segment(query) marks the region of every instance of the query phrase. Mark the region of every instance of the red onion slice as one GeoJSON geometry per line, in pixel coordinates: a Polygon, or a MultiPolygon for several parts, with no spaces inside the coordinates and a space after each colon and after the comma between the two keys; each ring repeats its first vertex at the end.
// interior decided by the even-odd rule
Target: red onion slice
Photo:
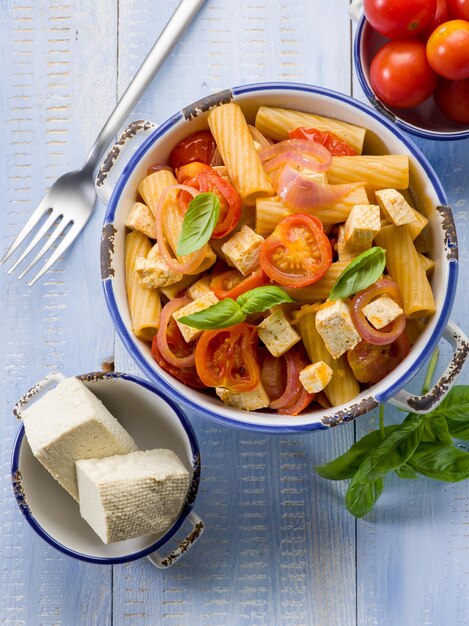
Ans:
{"type": "Polygon", "coordinates": [[[286,152],[297,152],[311,156],[316,157],[317,169],[314,171],[327,171],[331,164],[332,160],[331,153],[323,146],[311,140],[297,139],[294,138],[285,140],[270,146],[261,151],[259,155],[264,164],[268,161],[286,152]]]}
{"type": "Polygon", "coordinates": [[[379,330],[374,328],[368,321],[363,312],[363,308],[374,299],[384,294],[388,295],[402,307],[402,303],[399,290],[397,284],[389,278],[382,278],[369,287],[359,292],[354,296],[350,310],[353,323],[361,337],[366,341],[374,345],[387,345],[392,343],[404,332],[406,325],[406,318],[403,313],[387,326],[385,328],[389,330],[379,330]]]}
{"type": "Polygon", "coordinates": [[[188,297],[183,297],[179,298],[176,298],[168,302],[163,308],[161,313],[160,324],[156,337],[157,345],[162,357],[171,365],[181,368],[187,368],[195,365],[195,355],[194,353],[186,357],[177,357],[170,349],[167,340],[167,327],[173,313],[190,303],[192,299],[188,297]]]}
{"type": "Polygon", "coordinates": [[[168,187],[163,191],[159,201],[155,217],[155,221],[156,238],[159,248],[164,259],[169,268],[178,273],[185,274],[192,272],[199,267],[204,259],[207,248],[207,244],[190,255],[188,261],[180,263],[177,259],[173,258],[167,244],[163,227],[163,214],[168,193],[178,189],[189,193],[193,198],[200,193],[197,189],[183,184],[176,184],[168,187]]]}
{"type": "Polygon", "coordinates": [[[303,388],[299,379],[299,374],[302,368],[301,363],[296,354],[293,354],[289,352],[284,353],[283,357],[285,360],[287,368],[287,377],[285,389],[282,395],[276,400],[269,404],[269,408],[274,409],[285,409],[295,404],[297,401],[302,389],[303,388]]]}
{"type": "Polygon", "coordinates": [[[277,193],[288,207],[294,211],[314,213],[314,209],[326,209],[336,204],[362,183],[355,183],[336,185],[320,184],[301,174],[290,165],[285,165],[279,175],[277,181],[277,193]]]}

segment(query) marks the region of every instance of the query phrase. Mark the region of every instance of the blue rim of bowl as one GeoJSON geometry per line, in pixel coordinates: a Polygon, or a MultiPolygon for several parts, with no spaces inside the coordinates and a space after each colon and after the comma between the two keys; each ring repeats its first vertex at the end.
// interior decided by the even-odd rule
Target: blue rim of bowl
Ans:
{"type": "MultiPolygon", "coordinates": [[[[127,350],[142,371],[152,380],[157,379],[158,384],[166,392],[192,410],[216,422],[244,430],[282,434],[286,433],[307,432],[328,429],[328,426],[319,421],[289,426],[280,426],[258,423],[246,423],[221,415],[200,405],[181,393],[163,379],[147,362],[135,343],[120,314],[114,294],[113,285],[113,277],[102,279],[105,298],[116,329],[127,350]]],[[[302,83],[285,83],[270,82],[238,86],[230,89],[234,97],[254,92],[274,90],[305,92],[334,99],[360,110],[364,114],[377,120],[397,137],[419,161],[430,181],[441,204],[447,206],[447,199],[443,188],[433,168],[418,147],[393,123],[378,111],[350,97],[335,91],[302,83]]],[[[449,262],[447,290],[439,319],[423,351],[407,371],[388,388],[374,397],[380,403],[386,402],[408,383],[436,347],[448,322],[456,291],[458,268],[458,262],[454,259],[449,262]]],[[[182,112],[178,112],[156,129],[141,145],[132,156],[123,171],[114,189],[104,217],[103,227],[113,223],[118,202],[127,182],[128,174],[132,172],[137,163],[161,136],[179,121],[184,119],[182,112]]],[[[343,421],[349,421],[357,416],[350,416],[343,421]]],[[[339,411],[345,407],[336,407],[339,411]]]]}
{"type": "Polygon", "coordinates": [[[465,130],[450,132],[445,132],[426,130],[409,123],[403,120],[387,109],[379,100],[372,90],[365,76],[361,59],[361,48],[363,35],[363,31],[367,23],[364,15],[362,15],[357,26],[354,42],[353,51],[353,55],[354,63],[359,82],[363,91],[370,102],[382,115],[386,117],[403,130],[411,133],[421,138],[440,141],[455,140],[461,140],[469,137],[469,130],[465,130]]]}
{"type": "Polygon", "coordinates": [[[106,379],[124,379],[140,385],[158,396],[170,406],[177,416],[183,427],[189,440],[192,456],[193,475],[188,492],[192,494],[190,502],[186,501],[179,514],[177,519],[168,531],[153,544],[137,552],[118,557],[95,557],[78,552],[61,543],[47,532],[39,523],[29,509],[24,494],[19,494],[15,488],[15,482],[14,478],[20,470],[20,453],[25,433],[24,424],[21,425],[14,443],[11,464],[12,481],[15,498],[20,509],[29,524],[37,534],[54,548],[67,555],[86,562],[100,564],[119,564],[133,561],[146,556],[157,550],[169,541],[180,528],[192,510],[195,502],[200,480],[200,451],[197,439],[191,424],[180,407],[152,384],[136,376],[118,372],[111,372],[106,374],[106,379]]]}

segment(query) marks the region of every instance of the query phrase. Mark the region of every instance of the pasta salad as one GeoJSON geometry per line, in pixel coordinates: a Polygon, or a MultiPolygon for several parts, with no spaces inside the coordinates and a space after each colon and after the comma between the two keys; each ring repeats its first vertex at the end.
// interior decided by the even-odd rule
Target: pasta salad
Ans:
{"type": "Polygon", "coordinates": [[[174,146],[167,163],[154,163],[138,186],[138,197],[128,216],[125,257],[126,286],[133,333],[151,344],[152,356],[163,369],[188,386],[216,394],[225,404],[245,410],[269,410],[296,416],[306,409],[335,406],[351,401],[365,388],[380,381],[405,358],[427,320],[436,310],[429,277],[435,263],[427,256],[425,232],[428,219],[415,209],[409,190],[409,164],[407,155],[363,155],[366,129],[341,121],[299,111],[260,106],[253,125],[248,124],[238,103],[225,103],[208,114],[208,128],[190,135],[174,146]]]}

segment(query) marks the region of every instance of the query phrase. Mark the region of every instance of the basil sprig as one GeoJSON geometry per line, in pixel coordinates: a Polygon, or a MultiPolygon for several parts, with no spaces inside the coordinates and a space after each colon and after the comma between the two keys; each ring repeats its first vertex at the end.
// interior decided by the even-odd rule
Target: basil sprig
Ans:
{"type": "MultiPolygon", "coordinates": [[[[366,435],[352,446],[346,453],[323,465],[315,468],[316,472],[324,478],[331,480],[351,479],[346,495],[345,501],[348,511],[358,518],[370,512],[383,491],[385,476],[393,471],[401,479],[417,479],[419,474],[434,479],[446,482],[456,482],[469,478],[469,453],[454,445],[453,438],[469,440],[469,385],[454,386],[441,404],[431,413],[424,415],[408,414],[401,425],[384,426],[384,409],[380,406],[380,428],[366,435]]],[[[422,393],[427,391],[437,360],[434,355],[431,361],[422,393]]]]}
{"type": "Polygon", "coordinates": [[[224,328],[243,322],[249,314],[262,312],[274,306],[284,303],[294,302],[294,300],[284,291],[279,287],[275,286],[264,286],[255,288],[246,292],[238,297],[236,301],[230,298],[226,298],[207,308],[201,311],[179,318],[180,322],[194,328],[204,330],[224,328]]]}
{"type": "Polygon", "coordinates": [[[185,215],[177,245],[177,254],[182,256],[187,255],[200,249],[204,244],[208,242],[218,221],[220,209],[220,200],[213,192],[205,192],[199,194],[190,202],[185,215]]]}
{"type": "Polygon", "coordinates": [[[375,246],[364,252],[354,259],[344,270],[340,275],[330,293],[329,299],[332,300],[344,299],[358,292],[376,282],[383,272],[385,268],[386,260],[386,253],[383,248],[375,246]]]}

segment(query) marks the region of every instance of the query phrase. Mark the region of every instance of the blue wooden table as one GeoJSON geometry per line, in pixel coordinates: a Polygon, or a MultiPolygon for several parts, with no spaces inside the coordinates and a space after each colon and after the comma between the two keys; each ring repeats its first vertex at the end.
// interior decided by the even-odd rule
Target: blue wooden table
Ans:
{"type": "MultiPolygon", "coordinates": [[[[9,474],[12,445],[18,426],[10,412],[16,398],[51,369],[73,374],[100,369],[103,361],[114,360],[118,370],[137,372],[116,337],[101,292],[98,257],[103,206],[99,205],[86,231],[41,283],[32,288],[1,271],[0,276],[1,311],[0,336],[1,475],[0,492],[1,624],[59,625],[265,626],[456,626],[469,624],[469,483],[447,485],[421,478],[417,481],[388,480],[384,494],[372,514],[357,522],[344,508],[345,483],[330,483],[316,476],[311,466],[345,451],[355,439],[374,426],[375,416],[364,416],[357,423],[309,435],[276,437],[224,428],[190,413],[203,454],[203,475],[196,509],[208,524],[206,534],[185,559],[163,574],[145,560],[109,568],[73,561],[41,541],[25,523],[12,496],[9,474]]],[[[1,249],[5,249],[53,180],[64,171],[80,166],[94,137],[177,4],[177,0],[1,0],[0,7],[1,249]]],[[[160,122],[187,103],[231,85],[268,80],[302,81],[333,88],[363,100],[351,63],[352,30],[345,0],[208,0],[199,17],[177,45],[132,116],[160,122]]],[[[466,235],[469,188],[469,142],[441,143],[417,140],[445,185],[457,221],[462,262],[458,294],[452,318],[468,332],[469,246],[466,235]]]]}

